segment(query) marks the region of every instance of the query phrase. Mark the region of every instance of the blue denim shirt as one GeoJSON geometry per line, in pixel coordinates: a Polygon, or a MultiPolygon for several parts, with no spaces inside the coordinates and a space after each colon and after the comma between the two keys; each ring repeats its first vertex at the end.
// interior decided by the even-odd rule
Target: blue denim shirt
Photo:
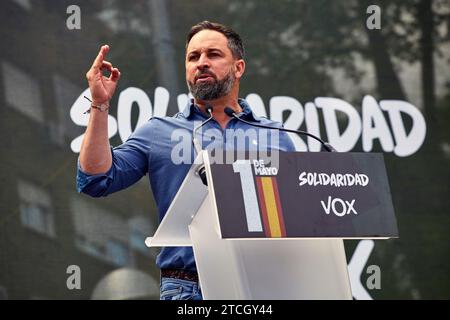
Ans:
{"type": "MultiPolygon", "coordinates": [[[[87,194],[93,197],[102,197],[131,186],[148,173],[150,184],[158,210],[160,222],[170,205],[189,170],[194,157],[194,152],[192,147],[191,163],[174,163],[171,152],[180,145],[179,133],[184,132],[191,147],[192,131],[194,126],[208,118],[191,100],[186,108],[172,117],[152,117],[148,122],[136,129],[126,142],[119,146],[111,149],[112,155],[112,166],[106,173],[90,175],[83,172],[78,161],[76,182],[78,192],[87,194]]],[[[157,258],[156,264],[159,268],[182,269],[192,271],[196,270],[193,252],[191,247],[164,247],[157,258]]],[[[209,148],[212,144],[224,150],[235,149],[226,138],[225,132],[215,120],[211,120],[201,129],[205,136],[213,132],[214,139],[201,139],[202,148],[209,148]]],[[[255,116],[245,100],[239,98],[238,102],[243,110],[240,115],[244,120],[275,127],[282,127],[281,123],[264,118],[255,116]]],[[[267,145],[267,149],[286,151],[295,151],[294,145],[288,135],[284,132],[279,132],[278,145],[267,145]]],[[[225,128],[233,131],[250,129],[258,131],[265,130],[250,126],[232,118],[225,128]]],[[[269,144],[270,140],[260,142],[269,144]]]]}

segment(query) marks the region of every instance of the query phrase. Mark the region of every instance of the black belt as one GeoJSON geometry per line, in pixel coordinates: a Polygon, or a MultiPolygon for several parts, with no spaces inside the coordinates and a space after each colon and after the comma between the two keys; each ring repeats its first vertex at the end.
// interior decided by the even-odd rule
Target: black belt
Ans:
{"type": "Polygon", "coordinates": [[[161,276],[163,277],[179,279],[185,280],[198,282],[198,276],[197,272],[193,271],[180,270],[174,269],[161,269],[161,276]]]}

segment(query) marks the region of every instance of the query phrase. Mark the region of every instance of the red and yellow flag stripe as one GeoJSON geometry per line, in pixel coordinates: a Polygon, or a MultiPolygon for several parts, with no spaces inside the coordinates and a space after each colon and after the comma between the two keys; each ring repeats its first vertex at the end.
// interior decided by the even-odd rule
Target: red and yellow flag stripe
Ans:
{"type": "Polygon", "coordinates": [[[266,237],[276,238],[277,237],[286,237],[286,233],[282,210],[276,177],[256,176],[256,181],[258,192],[259,203],[266,237]]]}

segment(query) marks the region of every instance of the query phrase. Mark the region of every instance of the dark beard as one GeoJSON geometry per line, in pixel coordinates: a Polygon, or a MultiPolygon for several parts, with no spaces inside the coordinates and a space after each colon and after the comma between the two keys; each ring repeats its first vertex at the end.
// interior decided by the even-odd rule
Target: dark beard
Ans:
{"type": "Polygon", "coordinates": [[[206,101],[213,100],[220,98],[227,95],[230,92],[235,80],[234,76],[231,70],[224,79],[220,80],[216,80],[215,78],[213,82],[201,82],[197,84],[194,84],[188,81],[187,82],[188,87],[190,91],[196,100],[202,100],[206,101]]]}

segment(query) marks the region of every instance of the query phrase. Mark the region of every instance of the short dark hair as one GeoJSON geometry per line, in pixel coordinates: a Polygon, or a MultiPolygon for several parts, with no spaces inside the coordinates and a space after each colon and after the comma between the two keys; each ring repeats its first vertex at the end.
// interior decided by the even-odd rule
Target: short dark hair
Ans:
{"type": "Polygon", "coordinates": [[[199,32],[203,30],[211,30],[219,32],[223,34],[227,38],[228,42],[228,46],[231,51],[234,58],[237,59],[243,59],[245,55],[245,51],[243,43],[241,38],[238,33],[229,27],[221,24],[207,21],[202,21],[192,27],[187,36],[186,45],[186,50],[189,43],[193,36],[199,32]]]}

